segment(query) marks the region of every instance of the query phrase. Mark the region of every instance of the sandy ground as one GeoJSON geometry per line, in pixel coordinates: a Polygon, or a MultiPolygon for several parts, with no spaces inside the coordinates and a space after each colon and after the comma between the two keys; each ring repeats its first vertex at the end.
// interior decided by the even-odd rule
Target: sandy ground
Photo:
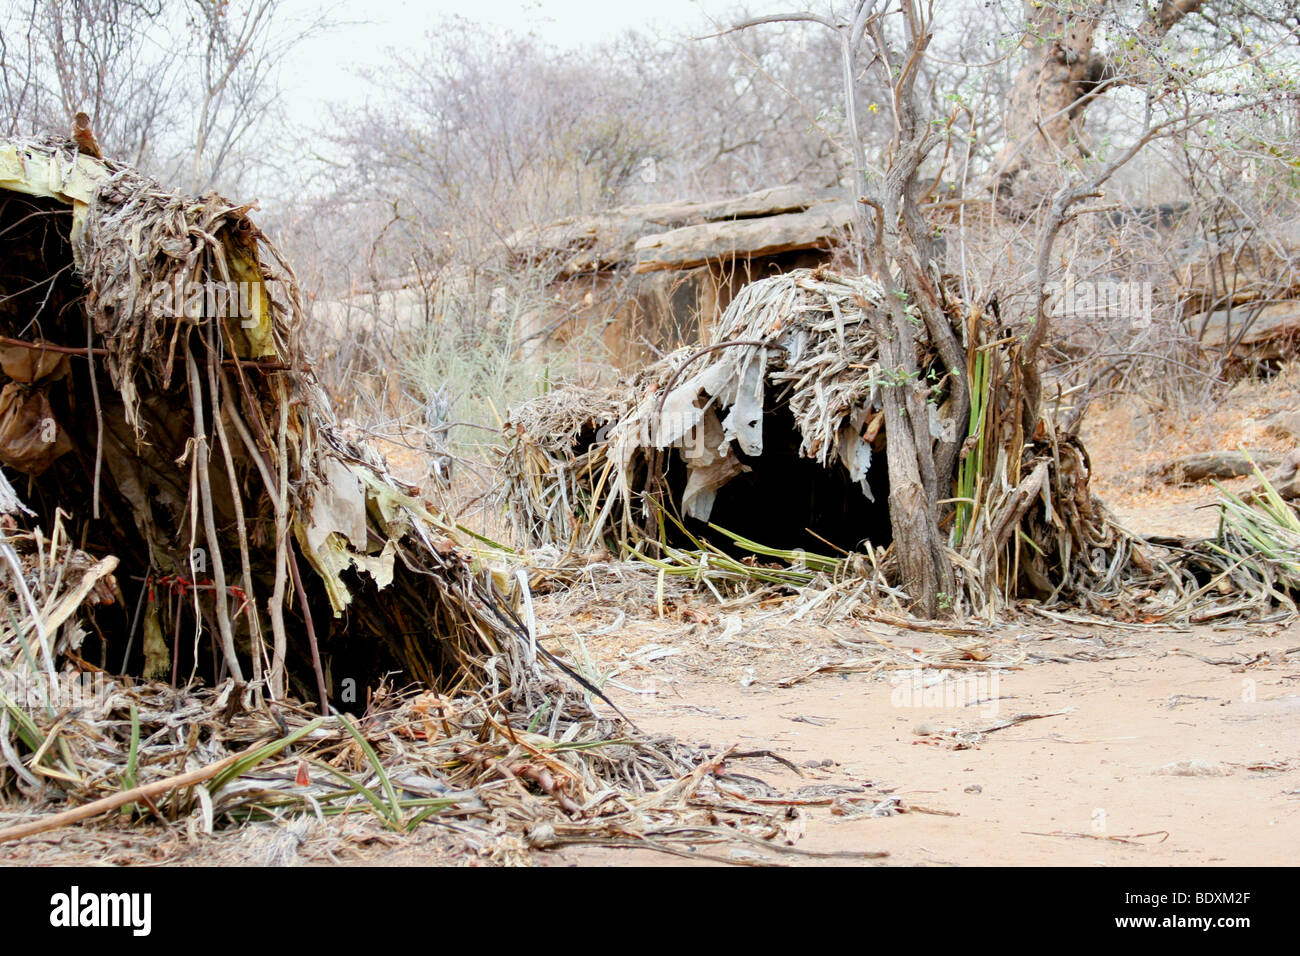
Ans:
{"type": "MultiPolygon", "coordinates": [[[[1170,629],[1031,624],[1000,626],[980,640],[999,669],[926,670],[919,685],[909,670],[860,672],[863,650],[883,641],[924,658],[971,641],[863,623],[831,627],[790,626],[773,616],[737,634],[723,622],[695,626],[667,621],[635,620],[589,649],[604,673],[620,669],[610,697],[646,733],[671,734],[713,752],[775,751],[800,768],[801,777],[769,757],[731,760],[727,770],[758,777],[785,793],[814,784],[868,789],[878,814],[841,815],[836,807],[809,807],[800,851],[886,852],[884,859],[781,857],[789,865],[1075,865],[1080,866],[1293,865],[1300,835],[1300,625],[1170,629]]],[[[51,834],[0,849],[3,863],[410,865],[663,866],[691,862],[645,850],[580,848],[538,853],[509,838],[484,846],[434,824],[399,837],[362,815],[321,825],[305,820],[205,835],[182,830],[130,832],[93,826],[51,834]]],[[[737,848],[735,862],[753,859],[737,848]]]]}
{"type": "MultiPolygon", "coordinates": [[[[886,865],[1279,865],[1294,864],[1300,839],[1300,627],[1280,630],[1096,631],[1041,629],[1009,638],[1042,656],[1100,658],[1030,663],[996,674],[964,672],[918,693],[911,684],[860,674],[820,675],[786,689],[769,682],[717,681],[693,665],[653,678],[658,694],[618,694],[613,699],[644,729],[744,751],[770,749],[807,768],[803,780],[772,760],[744,761],[743,771],[790,790],[810,782],[870,783],[912,810],[879,817],[837,817],[822,809],[810,812],[803,849],[887,852],[886,865]],[[947,732],[978,730],[1018,714],[1053,714],[967,739],[947,732]]],[[[560,852],[537,862],[599,865],[680,862],[645,852],[586,850],[560,852]]]]}
{"type": "MultiPolygon", "coordinates": [[[[1133,397],[1091,409],[1080,432],[1093,464],[1093,491],[1103,498],[1126,526],[1140,534],[1208,537],[1216,533],[1218,514],[1213,505],[1217,491],[1208,483],[1178,486],[1150,477],[1151,467],[1194,453],[1237,450],[1241,447],[1282,455],[1296,445],[1296,437],[1277,427],[1276,418],[1300,408],[1300,365],[1290,365],[1270,381],[1241,380],[1213,399],[1186,407],[1151,409],[1133,397]]],[[[1224,488],[1238,493],[1256,484],[1250,477],[1223,481],[1224,488]]]]}

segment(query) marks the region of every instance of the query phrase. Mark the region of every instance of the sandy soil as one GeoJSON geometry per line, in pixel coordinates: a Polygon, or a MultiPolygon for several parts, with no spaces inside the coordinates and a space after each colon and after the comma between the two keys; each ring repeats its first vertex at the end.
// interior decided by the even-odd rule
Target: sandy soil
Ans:
{"type": "MultiPolygon", "coordinates": [[[[927,634],[867,623],[831,627],[791,626],[772,615],[738,632],[724,620],[707,624],[635,619],[588,648],[602,672],[619,671],[609,695],[645,732],[670,734],[715,752],[773,750],[800,767],[801,777],[769,757],[731,760],[728,770],[761,778],[787,794],[812,784],[865,787],[873,794],[877,814],[841,815],[835,807],[809,808],[801,851],[888,852],[885,859],[783,857],[790,865],[1294,865],[1300,833],[1300,625],[1171,629],[1006,624],[979,638],[927,634]],[[926,669],[919,685],[908,669],[889,671],[868,653],[883,641],[901,653],[935,661],[942,652],[979,643],[999,669],[926,669]]],[[[643,850],[586,848],[534,853],[510,837],[484,845],[435,825],[398,837],[363,815],[319,825],[307,819],[217,833],[90,827],[53,833],[0,849],[0,863],[395,865],[680,865],[691,861],[643,850]]]]}
{"type": "MultiPolygon", "coordinates": [[[[1012,637],[1036,654],[1059,657],[997,674],[957,673],[943,696],[910,693],[911,685],[861,674],[818,676],[785,689],[767,681],[717,681],[693,664],[656,677],[657,694],[617,694],[614,699],[644,730],[670,733],[717,748],[777,751],[805,768],[803,780],[772,760],[746,761],[737,769],[789,789],[812,782],[868,783],[912,809],[899,815],[845,818],[820,809],[810,813],[803,849],[889,852],[884,864],[1261,865],[1294,864],[1300,840],[1300,748],[1295,733],[1300,714],[1300,628],[1276,631],[1223,630],[1094,632],[1042,628],[1012,637]],[[964,740],[945,731],[971,731],[1020,714],[1054,714],[964,740]],[[1255,660],[1249,666],[1208,661],[1255,660]]],[[[631,862],[679,862],[644,852],[589,850],[547,856],[537,862],[618,865],[631,862]]]]}

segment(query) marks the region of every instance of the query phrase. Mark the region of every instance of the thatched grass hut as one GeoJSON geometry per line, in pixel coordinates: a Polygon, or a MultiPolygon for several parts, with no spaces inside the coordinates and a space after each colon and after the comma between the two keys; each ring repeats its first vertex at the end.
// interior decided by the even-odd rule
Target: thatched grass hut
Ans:
{"type": "Polygon", "coordinates": [[[970,412],[957,421],[951,373],[918,318],[914,323],[915,375],[900,375],[884,358],[873,313],[890,308],[887,291],[869,277],[844,277],[821,269],[796,271],[750,284],[733,300],[715,329],[699,346],[679,350],[610,389],[563,387],[524,404],[510,415],[511,445],[502,463],[504,496],[518,536],[532,545],[571,551],[599,548],[689,566],[704,554],[740,554],[828,567],[855,553],[890,595],[912,605],[899,569],[890,474],[891,436],[883,406],[887,389],[903,391],[911,431],[929,435],[936,448],[957,446],[951,473],[933,476],[940,501],[936,520],[956,581],[939,603],[943,613],[988,612],[1017,599],[1066,600],[1103,610],[1128,608],[1166,587],[1169,606],[1187,611],[1182,597],[1200,587],[1208,569],[1155,572],[1151,546],[1123,530],[1090,490],[1091,462],[1078,438],[1054,433],[1050,415],[1034,419],[1034,433],[1027,434],[1019,337],[1003,335],[992,319],[940,289],[949,323],[961,332],[970,412]]]}
{"type": "Polygon", "coordinates": [[[104,603],[83,606],[53,638],[63,650],[109,671],[184,682],[189,676],[254,684],[270,696],[339,701],[342,684],[363,690],[391,671],[446,692],[483,678],[482,660],[519,660],[520,629],[490,574],[412,488],[395,479],[372,448],[344,438],[300,345],[304,314],[293,272],[248,216],[252,206],[171,192],[127,167],[83,155],[61,141],[0,142],[0,463],[47,539],[56,529],[82,553],[116,561],[104,603]]]}

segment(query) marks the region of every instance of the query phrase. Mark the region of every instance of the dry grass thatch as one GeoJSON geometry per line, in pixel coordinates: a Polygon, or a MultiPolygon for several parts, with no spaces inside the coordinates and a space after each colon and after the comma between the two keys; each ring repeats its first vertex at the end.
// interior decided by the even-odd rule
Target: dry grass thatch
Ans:
{"type": "Polygon", "coordinates": [[[738,295],[701,347],[677,351],[610,389],[563,387],[514,409],[508,428],[511,443],[502,462],[502,490],[518,536],[529,545],[573,554],[602,549],[644,560],[660,574],[686,575],[712,588],[719,581],[833,590],[855,600],[909,606],[908,596],[899,592],[889,531],[888,442],[881,399],[884,388],[907,388],[924,398],[911,406],[927,416],[932,437],[964,440],[940,525],[960,589],[945,599],[949,611],[989,614],[1020,598],[1071,605],[1126,620],[1165,620],[1258,609],[1283,596],[1264,577],[1241,574],[1231,593],[1204,587],[1208,579],[1229,580],[1222,548],[1154,544],[1124,530],[1090,489],[1091,462],[1077,437],[1055,434],[1046,415],[1035,434],[1026,435],[1019,338],[996,338],[993,322],[949,299],[946,306],[963,334],[971,408],[968,422],[954,423],[949,416],[949,376],[917,323],[919,381],[903,381],[882,365],[869,314],[886,294],[872,279],[841,277],[822,270],[799,270],[751,284],[738,295]],[[943,434],[959,423],[961,435],[943,434]]]}
{"type": "Polygon", "coordinates": [[[869,499],[874,423],[879,430],[872,399],[887,380],[875,362],[874,339],[859,302],[884,294],[872,281],[802,270],[752,284],[741,291],[701,349],[681,349],[612,389],[561,388],[516,409],[510,423],[515,440],[505,462],[506,494],[517,533],[534,546],[572,543],[589,548],[608,538],[627,543],[641,534],[656,536],[665,474],[674,452],[685,465],[685,483],[676,496],[683,517],[708,521],[719,489],[749,469],[744,461],[763,455],[765,418],[776,406],[789,410],[799,437],[798,455],[826,467],[838,462],[869,499]]]}
{"type": "Polygon", "coordinates": [[[320,655],[331,655],[336,677],[368,682],[389,667],[448,691],[482,675],[476,663],[494,655],[511,658],[518,638],[507,607],[488,575],[411,488],[394,479],[370,447],[343,438],[299,344],[303,312],[293,273],[240,207],[216,196],[186,197],[170,193],[133,171],[48,145],[14,142],[0,149],[6,271],[0,325],[9,353],[59,357],[53,370],[28,362],[5,389],[24,413],[33,404],[45,412],[37,426],[0,443],[0,461],[30,478],[18,490],[47,528],[59,506],[73,513],[71,533],[89,553],[115,556],[130,621],[94,620],[94,633],[113,668],[155,677],[193,674],[251,682],[276,699],[292,685],[305,694],[333,697],[320,655]],[[216,664],[186,649],[204,634],[215,635],[216,664]]]}

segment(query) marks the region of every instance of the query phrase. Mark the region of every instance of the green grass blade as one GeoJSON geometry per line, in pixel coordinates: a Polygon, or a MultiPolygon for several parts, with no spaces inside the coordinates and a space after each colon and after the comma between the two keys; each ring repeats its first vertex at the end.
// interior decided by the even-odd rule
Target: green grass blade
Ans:
{"type": "Polygon", "coordinates": [[[248,772],[262,762],[278,754],[303,737],[317,729],[324,723],[324,719],[319,717],[285,737],[269,743],[246,755],[214,776],[208,790],[215,796],[224,785],[248,772]]]}
{"type": "Polygon", "coordinates": [[[374,749],[346,715],[338,714],[338,718],[348,732],[358,744],[378,776],[383,790],[391,806],[391,814],[389,818],[394,825],[400,825],[402,816],[399,801],[390,779],[374,749]]]}

